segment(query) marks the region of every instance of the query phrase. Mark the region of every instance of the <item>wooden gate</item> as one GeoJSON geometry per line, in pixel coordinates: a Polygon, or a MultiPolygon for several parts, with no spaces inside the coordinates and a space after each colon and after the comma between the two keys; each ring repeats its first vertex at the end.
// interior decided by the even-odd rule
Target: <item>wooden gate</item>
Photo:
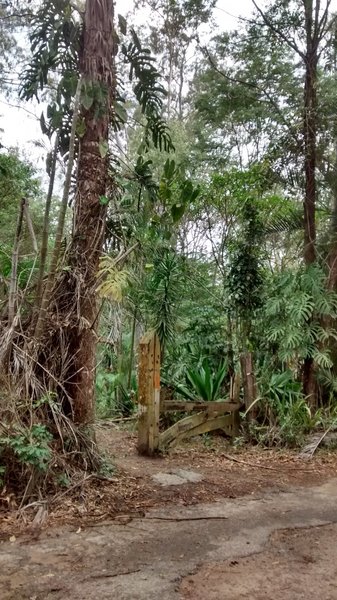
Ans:
{"type": "Polygon", "coordinates": [[[174,446],[184,439],[219,429],[225,431],[227,435],[234,437],[238,435],[240,419],[239,414],[240,405],[239,400],[240,383],[238,375],[233,378],[230,388],[230,402],[183,402],[160,399],[160,343],[157,335],[153,333],[148,333],[140,340],[139,357],[138,386],[139,418],[138,423],[138,450],[140,454],[152,455],[159,451],[174,446]],[[162,433],[159,429],[160,413],[175,412],[179,411],[179,412],[194,413],[180,420],[162,433]]]}

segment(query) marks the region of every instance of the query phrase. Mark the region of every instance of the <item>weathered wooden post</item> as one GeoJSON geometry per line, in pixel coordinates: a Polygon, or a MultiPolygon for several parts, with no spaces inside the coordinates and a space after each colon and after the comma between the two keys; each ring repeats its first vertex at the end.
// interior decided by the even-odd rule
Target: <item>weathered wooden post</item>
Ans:
{"type": "Polygon", "coordinates": [[[138,430],[138,453],[145,455],[153,455],[158,451],[159,445],[159,425],[160,403],[160,344],[159,339],[156,333],[151,332],[146,334],[141,338],[139,348],[138,394],[138,407],[139,411],[138,430]]]}
{"type": "Polygon", "coordinates": [[[243,384],[244,398],[245,410],[249,412],[247,412],[247,421],[253,421],[257,417],[258,407],[254,403],[257,397],[257,389],[255,376],[254,372],[253,357],[251,352],[246,352],[240,356],[241,369],[242,373],[243,384]],[[249,408],[253,405],[252,409],[249,408]]]}
{"type": "MultiPolygon", "coordinates": [[[[240,392],[241,380],[240,373],[236,372],[231,378],[230,383],[230,393],[229,398],[231,403],[235,403],[239,405],[240,403],[240,392]]],[[[232,436],[233,438],[238,436],[240,431],[240,416],[239,409],[232,411],[231,415],[232,419],[232,436]]]]}

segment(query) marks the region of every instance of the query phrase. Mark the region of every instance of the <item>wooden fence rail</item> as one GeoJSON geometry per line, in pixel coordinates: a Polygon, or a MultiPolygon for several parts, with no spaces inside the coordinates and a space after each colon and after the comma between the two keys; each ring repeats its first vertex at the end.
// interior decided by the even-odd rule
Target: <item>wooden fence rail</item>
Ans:
{"type": "Polygon", "coordinates": [[[175,445],[186,438],[219,429],[223,430],[232,437],[238,435],[240,422],[239,411],[241,405],[239,401],[240,383],[238,375],[231,381],[230,392],[230,401],[210,402],[181,402],[173,400],[166,400],[160,401],[160,343],[158,337],[155,333],[148,333],[140,340],[139,355],[138,388],[139,416],[138,425],[138,450],[140,454],[152,455],[159,451],[175,445]],[[190,412],[195,413],[180,420],[165,431],[160,433],[159,426],[160,413],[167,412],[190,412]]]}

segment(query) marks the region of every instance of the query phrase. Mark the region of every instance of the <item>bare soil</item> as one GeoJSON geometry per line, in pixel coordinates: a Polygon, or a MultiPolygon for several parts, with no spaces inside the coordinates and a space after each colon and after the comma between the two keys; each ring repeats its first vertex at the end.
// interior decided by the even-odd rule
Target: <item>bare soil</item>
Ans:
{"type": "Polygon", "coordinates": [[[37,503],[25,510],[18,510],[15,499],[5,494],[1,497],[0,562],[0,600],[61,600],[69,596],[74,600],[108,599],[125,600],[202,600],[232,600],[255,599],[292,600],[305,599],[337,600],[337,547],[335,543],[337,528],[337,453],[319,452],[309,461],[300,460],[296,453],[255,448],[232,449],[222,437],[200,437],[162,457],[142,458],[136,453],[136,435],[131,432],[101,425],[97,429],[97,440],[116,469],[107,479],[83,478],[44,503],[37,503]],[[162,487],[151,478],[154,474],[178,469],[190,469],[203,475],[203,481],[176,486],[162,487]]]}
{"type": "Polygon", "coordinates": [[[337,548],[334,541],[337,537],[337,524],[303,530],[291,529],[277,531],[271,535],[265,550],[249,557],[233,559],[218,563],[205,565],[200,568],[195,575],[185,579],[181,586],[182,597],[186,600],[248,600],[301,600],[337,600],[337,548]]]}

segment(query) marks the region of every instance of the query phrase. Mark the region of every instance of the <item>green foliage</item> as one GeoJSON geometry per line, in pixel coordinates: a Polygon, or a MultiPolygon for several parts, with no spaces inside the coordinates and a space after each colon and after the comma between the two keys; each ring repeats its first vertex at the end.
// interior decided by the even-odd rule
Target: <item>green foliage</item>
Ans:
{"type": "Polygon", "coordinates": [[[290,369],[280,372],[272,370],[272,365],[265,366],[258,378],[259,397],[256,402],[260,408],[260,419],[250,426],[250,435],[260,443],[270,445],[277,445],[300,446],[305,439],[305,435],[313,431],[322,424],[322,410],[312,411],[309,407],[301,388],[301,383],[294,378],[294,374],[290,369]]]}
{"type": "Polygon", "coordinates": [[[227,283],[229,294],[230,309],[234,310],[236,314],[249,318],[261,306],[262,296],[263,277],[262,273],[260,253],[262,233],[262,226],[259,217],[258,209],[253,199],[247,198],[242,209],[243,229],[240,237],[232,244],[230,260],[230,265],[227,283]]]}
{"type": "Polygon", "coordinates": [[[259,203],[268,182],[263,166],[257,165],[244,172],[232,171],[227,174],[227,180],[224,184],[224,193],[230,194],[231,198],[237,204],[236,215],[241,227],[236,230],[229,243],[229,267],[226,285],[228,292],[229,309],[236,317],[241,317],[247,326],[262,302],[262,292],[264,280],[262,266],[261,250],[264,231],[261,219],[259,203]]]}
{"type": "Polygon", "coordinates": [[[119,270],[114,260],[108,256],[103,256],[100,261],[100,265],[98,273],[98,277],[101,282],[97,288],[97,291],[102,298],[109,298],[117,302],[122,302],[123,293],[127,285],[128,279],[128,273],[124,270],[119,270]]]}
{"type": "Polygon", "coordinates": [[[313,265],[308,268],[302,268],[297,271],[285,271],[275,277],[266,304],[263,319],[267,339],[274,347],[281,362],[287,364],[302,362],[305,358],[312,357],[318,366],[324,368],[331,368],[332,361],[327,344],[328,340],[337,340],[337,331],[329,325],[323,326],[322,319],[335,319],[337,314],[337,295],[333,292],[329,292],[326,288],[326,277],[324,271],[317,265],[313,265]]]}
{"type": "Polygon", "coordinates": [[[296,447],[302,446],[305,440],[305,436],[325,424],[321,410],[313,411],[309,408],[305,399],[303,397],[284,405],[280,404],[274,406],[273,414],[271,423],[268,425],[253,424],[250,429],[251,435],[260,443],[266,445],[272,445],[296,447]]]}
{"type": "Polygon", "coordinates": [[[169,206],[173,222],[176,223],[181,219],[187,209],[196,199],[199,196],[200,190],[199,186],[195,187],[191,180],[184,179],[174,160],[167,159],[159,185],[159,198],[162,202],[164,207],[169,206]]]}
{"type": "Polygon", "coordinates": [[[150,134],[155,147],[161,150],[169,151],[174,149],[169,131],[167,126],[161,115],[163,106],[163,98],[166,94],[165,90],[160,81],[161,76],[153,64],[155,60],[152,56],[149,49],[143,47],[134,29],[130,28],[131,40],[128,44],[121,43],[121,52],[125,63],[129,64],[129,82],[136,80],[133,91],[143,113],[147,120],[144,139],[145,147],[149,147],[150,134]]]}
{"type": "MultiPolygon", "coordinates": [[[[21,86],[21,97],[27,100],[34,98],[40,100],[51,78],[56,81],[56,93],[48,106],[46,116],[42,113],[40,121],[42,132],[50,137],[54,131],[58,131],[61,151],[66,152],[68,147],[72,116],[72,105],[78,82],[78,66],[82,25],[75,16],[69,0],[49,0],[42,4],[33,19],[33,29],[29,37],[31,46],[32,56],[29,64],[23,74],[21,86]]],[[[153,64],[155,60],[148,49],[143,47],[134,29],[130,29],[131,41],[127,43],[120,43],[119,48],[123,62],[129,66],[129,80],[135,84],[133,90],[142,112],[146,118],[145,136],[144,137],[145,147],[149,147],[149,135],[155,147],[167,151],[174,150],[168,128],[161,115],[165,90],[160,81],[160,75],[153,64]]],[[[103,84],[87,81],[82,83],[81,104],[85,110],[93,110],[97,119],[106,105],[107,90],[103,84]]],[[[118,89],[113,124],[118,131],[127,120],[127,113],[124,107],[123,89],[118,89]]],[[[81,138],[85,131],[85,121],[79,119],[77,133],[81,138]]],[[[119,18],[122,36],[127,34],[126,20],[119,18]]],[[[118,41],[116,35],[116,47],[118,41]]]]}
{"type": "Polygon", "coordinates": [[[161,344],[163,350],[167,343],[173,340],[175,332],[175,327],[178,316],[178,306],[181,295],[183,281],[181,269],[182,263],[176,253],[169,248],[163,247],[157,249],[153,256],[153,266],[145,284],[144,300],[146,310],[149,316],[150,322],[158,334],[161,344]]]}
{"type": "Polygon", "coordinates": [[[259,381],[259,386],[260,392],[263,398],[267,399],[268,403],[273,407],[277,407],[277,411],[280,412],[281,408],[289,406],[299,400],[303,400],[303,396],[301,390],[301,386],[300,382],[294,380],[292,372],[288,370],[281,372],[276,372],[270,373],[269,369],[265,372],[265,376],[264,380],[260,378],[259,381]]]}
{"type": "Polygon", "coordinates": [[[51,78],[55,81],[56,92],[48,106],[46,114],[42,113],[40,123],[42,132],[50,137],[54,131],[58,131],[61,150],[66,151],[68,147],[72,114],[72,103],[76,90],[78,78],[78,57],[81,27],[79,23],[74,17],[69,0],[48,0],[42,3],[32,19],[32,29],[29,37],[32,55],[29,64],[22,75],[20,96],[27,100],[34,98],[40,101],[51,78]]]}
{"type": "Polygon", "coordinates": [[[39,471],[46,471],[51,457],[51,452],[50,443],[52,440],[52,436],[45,425],[37,423],[28,428],[21,428],[13,432],[9,435],[0,437],[0,456],[10,449],[22,465],[29,465],[35,468],[39,471]]]}
{"type": "Polygon", "coordinates": [[[221,393],[221,387],[228,372],[227,365],[225,364],[221,365],[214,371],[212,371],[207,359],[204,359],[200,368],[196,370],[187,369],[186,374],[186,380],[187,386],[180,384],[175,385],[176,391],[186,398],[195,401],[216,401],[220,399],[221,393]]]}
{"type": "MultiPolygon", "coordinates": [[[[41,185],[33,165],[26,160],[21,160],[14,151],[9,152],[0,152],[0,253],[0,271],[5,275],[8,270],[8,263],[15,234],[17,221],[21,199],[24,197],[31,200],[30,209],[34,223],[35,234],[38,234],[38,230],[42,223],[42,207],[40,203],[41,195],[41,185]],[[2,266],[4,271],[1,270],[2,266]]],[[[21,254],[31,252],[32,248],[29,234],[25,225],[22,234],[21,254]]]]}
{"type": "Polygon", "coordinates": [[[96,406],[97,416],[103,418],[115,416],[129,416],[133,412],[135,405],[135,401],[137,390],[137,383],[135,374],[132,375],[131,382],[131,389],[127,390],[126,374],[122,372],[118,373],[109,372],[103,369],[99,369],[96,378],[96,388],[97,404],[96,406]]]}

